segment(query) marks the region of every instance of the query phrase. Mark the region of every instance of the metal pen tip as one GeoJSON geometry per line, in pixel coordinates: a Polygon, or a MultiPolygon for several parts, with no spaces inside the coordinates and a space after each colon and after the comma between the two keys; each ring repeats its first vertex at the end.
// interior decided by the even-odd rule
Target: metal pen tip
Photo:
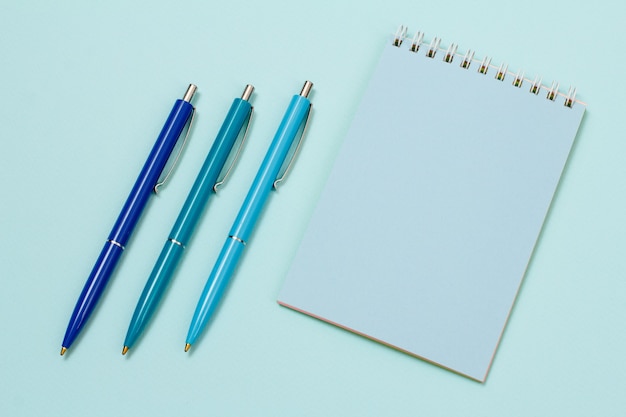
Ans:
{"type": "Polygon", "coordinates": [[[188,352],[191,347],[191,344],[187,343],[185,346],[184,351],[187,352],[188,352]]]}
{"type": "Polygon", "coordinates": [[[241,98],[242,98],[242,100],[248,101],[250,98],[254,90],[254,86],[248,84],[245,88],[241,98]]]}
{"type": "Polygon", "coordinates": [[[66,347],[62,347],[60,353],[61,356],[63,356],[67,350],[67,348],[66,347]]]}
{"type": "Polygon", "coordinates": [[[193,84],[190,84],[183,98],[183,101],[190,102],[194,95],[197,89],[197,86],[193,84]]]}
{"type": "Polygon", "coordinates": [[[129,350],[128,346],[124,346],[122,351],[122,355],[125,355],[128,351],[129,350]]]}
{"type": "Polygon", "coordinates": [[[307,98],[313,86],[313,83],[309,81],[306,81],[304,85],[300,94],[300,96],[307,98]]]}

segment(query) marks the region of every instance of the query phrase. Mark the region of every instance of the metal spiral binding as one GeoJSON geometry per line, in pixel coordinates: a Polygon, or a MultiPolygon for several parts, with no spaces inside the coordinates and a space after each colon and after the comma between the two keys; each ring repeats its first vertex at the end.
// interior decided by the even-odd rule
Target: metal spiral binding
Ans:
{"type": "Polygon", "coordinates": [[[513,80],[513,85],[516,87],[521,88],[524,78],[524,72],[520,70],[516,75],[514,81],[513,80]]]}
{"type": "Polygon", "coordinates": [[[569,107],[571,108],[575,100],[576,92],[576,88],[570,87],[566,96],[565,101],[565,106],[569,107]]]}
{"type": "Polygon", "coordinates": [[[412,43],[410,49],[413,53],[418,51],[424,36],[424,34],[423,33],[418,31],[414,36],[412,40],[412,43]]]}
{"type": "MultiPolygon", "coordinates": [[[[537,95],[540,93],[542,88],[547,90],[546,98],[551,101],[556,101],[557,96],[561,95],[565,98],[564,106],[571,108],[576,100],[576,88],[570,87],[566,95],[559,92],[559,83],[554,80],[549,88],[542,84],[542,77],[536,76],[530,87],[530,93],[537,95]]],[[[504,81],[507,75],[515,75],[511,85],[521,88],[525,81],[531,80],[524,78],[524,71],[519,71],[515,74],[508,72],[508,65],[502,62],[497,69],[494,78],[500,81],[504,81]]],[[[411,40],[409,51],[416,53],[419,51],[424,39],[424,33],[417,31],[411,40]]],[[[405,39],[408,31],[408,27],[401,25],[396,32],[393,39],[393,46],[400,47],[405,39]]],[[[426,57],[431,58],[435,58],[441,43],[441,39],[435,36],[431,41],[427,51],[425,53],[426,57]]],[[[452,42],[447,49],[443,58],[446,63],[452,63],[457,54],[458,45],[452,42]]],[[[469,69],[474,60],[474,51],[467,50],[459,66],[464,69],[469,69]]],[[[477,71],[482,74],[487,74],[491,66],[491,58],[486,56],[481,61],[477,71]]]]}
{"type": "Polygon", "coordinates": [[[469,69],[471,63],[473,59],[474,53],[474,51],[470,50],[468,50],[465,55],[461,64],[461,67],[465,69],[469,69]]]}
{"type": "Polygon", "coordinates": [[[451,63],[457,50],[457,45],[453,43],[452,43],[448,49],[444,58],[445,62],[450,63],[451,63]]]}
{"type": "Polygon", "coordinates": [[[553,101],[555,100],[558,93],[558,89],[559,85],[557,82],[553,81],[551,86],[548,92],[547,97],[549,100],[553,101]]]}
{"type": "Polygon", "coordinates": [[[485,57],[481,63],[481,64],[478,71],[482,74],[486,74],[490,65],[491,59],[492,58],[486,57],[485,57]]]}
{"type": "Polygon", "coordinates": [[[431,42],[429,49],[426,55],[426,56],[430,58],[434,58],[436,53],[438,50],[441,40],[440,38],[435,37],[431,42]]]}
{"type": "Polygon", "coordinates": [[[407,27],[401,25],[396,32],[396,33],[394,37],[394,43],[393,41],[394,46],[398,47],[402,44],[403,40],[407,33],[408,29],[407,27]]]}
{"type": "Polygon", "coordinates": [[[504,81],[505,76],[506,76],[508,65],[504,63],[500,65],[496,74],[495,78],[500,81],[504,81]]]}
{"type": "Polygon", "coordinates": [[[534,81],[530,89],[530,92],[536,95],[538,95],[539,91],[540,91],[542,78],[538,76],[536,76],[534,81]]]}

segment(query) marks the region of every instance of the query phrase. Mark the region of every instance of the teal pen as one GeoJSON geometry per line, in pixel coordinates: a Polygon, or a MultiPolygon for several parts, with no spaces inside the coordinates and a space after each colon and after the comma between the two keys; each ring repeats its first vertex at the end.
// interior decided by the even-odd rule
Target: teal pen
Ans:
{"type": "Polygon", "coordinates": [[[162,297],[169,283],[198,222],[207,204],[210,197],[225,180],[236,161],[244,143],[253,110],[249,100],[254,89],[252,85],[247,85],[241,97],[235,99],[227,115],[174,225],[139,299],[127,332],[122,353],[126,354],[135,343],[147,325],[162,297]],[[224,169],[226,163],[233,151],[235,144],[241,136],[240,144],[229,167],[224,169]]]}
{"type": "Polygon", "coordinates": [[[282,180],[289,169],[300,146],[302,138],[310,112],[311,106],[308,96],[313,85],[310,81],[306,81],[300,94],[293,97],[263,161],[238,214],[204,288],[192,319],[186,340],[185,351],[189,350],[191,345],[195,342],[215,310],[233,274],[239,260],[272,189],[282,180]],[[289,154],[293,154],[289,162],[285,163],[289,154]],[[294,141],[300,132],[300,140],[294,141]]]}

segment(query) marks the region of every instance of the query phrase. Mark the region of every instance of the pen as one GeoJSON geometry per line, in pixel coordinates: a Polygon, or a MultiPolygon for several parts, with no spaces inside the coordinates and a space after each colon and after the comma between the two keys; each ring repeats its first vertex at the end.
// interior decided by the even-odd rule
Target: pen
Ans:
{"type": "Polygon", "coordinates": [[[132,318],[124,343],[122,354],[126,354],[129,349],[133,346],[151,318],[170,281],[187,245],[212,193],[223,183],[236,161],[245,140],[253,109],[248,101],[254,89],[253,85],[247,85],[241,97],[234,100],[217,136],[193,185],[156,263],[140,297],[132,318]],[[227,160],[240,136],[241,143],[228,169],[224,170],[227,160]],[[220,174],[225,171],[223,178],[219,179],[220,174]],[[242,136],[241,133],[245,124],[246,128],[242,136]]]}
{"type": "Polygon", "coordinates": [[[191,346],[197,339],[217,306],[224,291],[234,271],[240,257],[257,221],[271,190],[276,187],[277,183],[283,180],[301,143],[302,134],[293,152],[292,157],[285,168],[285,160],[293,148],[294,140],[299,132],[303,134],[310,111],[311,105],[308,96],[313,85],[310,81],[306,81],[300,94],[293,97],[264,159],[239,212],[204,288],[194,313],[186,339],[185,351],[189,350],[191,346]]]}
{"type": "Polygon", "coordinates": [[[67,328],[62,345],[61,356],[68,350],[86,323],[111,276],[150,196],[154,190],[155,194],[164,181],[160,183],[160,177],[186,125],[191,123],[194,109],[190,102],[197,88],[194,84],[190,84],[183,98],[176,101],[147,159],[97,260],[78,299],[67,328]]]}

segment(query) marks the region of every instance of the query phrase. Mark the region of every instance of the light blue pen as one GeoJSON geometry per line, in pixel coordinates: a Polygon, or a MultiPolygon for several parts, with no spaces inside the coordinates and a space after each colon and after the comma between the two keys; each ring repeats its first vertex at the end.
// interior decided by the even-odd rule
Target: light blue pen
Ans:
{"type": "Polygon", "coordinates": [[[122,354],[126,354],[129,349],[133,346],[152,316],[169,283],[187,245],[212,193],[222,184],[230,172],[243,146],[253,109],[248,101],[254,89],[252,85],[247,85],[241,97],[235,99],[228,113],[188,196],[174,225],[141,295],[132,318],[125,340],[122,354]],[[237,141],[241,137],[241,144],[237,149],[228,169],[224,170],[226,163],[229,158],[237,141]],[[246,129],[242,132],[245,125],[246,129]]]}
{"type": "Polygon", "coordinates": [[[310,112],[311,106],[308,96],[313,85],[310,81],[306,81],[300,94],[293,97],[242,206],[204,288],[192,319],[186,340],[185,352],[189,350],[191,346],[197,339],[216,308],[225,289],[233,273],[257,221],[271,190],[276,187],[278,182],[282,181],[292,162],[301,142],[302,135],[310,112]],[[294,147],[294,141],[299,132],[301,138],[294,147]],[[286,158],[292,153],[290,161],[285,165],[286,158]]]}

